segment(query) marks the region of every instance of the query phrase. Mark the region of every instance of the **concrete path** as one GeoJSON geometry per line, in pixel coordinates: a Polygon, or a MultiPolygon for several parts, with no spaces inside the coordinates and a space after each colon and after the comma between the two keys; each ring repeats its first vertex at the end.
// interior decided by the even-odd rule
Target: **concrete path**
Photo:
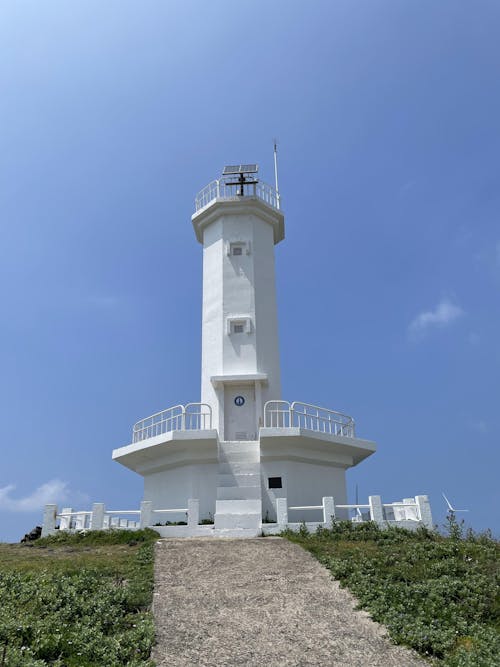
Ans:
{"type": "Polygon", "coordinates": [[[355,601],[312,556],[298,546],[280,538],[269,537],[243,540],[201,538],[160,540],[156,546],[154,610],[157,633],[157,643],[153,657],[161,667],[197,665],[205,667],[276,667],[280,666],[351,667],[417,667],[428,664],[409,651],[391,644],[383,628],[371,620],[365,612],[355,611],[355,601]]]}

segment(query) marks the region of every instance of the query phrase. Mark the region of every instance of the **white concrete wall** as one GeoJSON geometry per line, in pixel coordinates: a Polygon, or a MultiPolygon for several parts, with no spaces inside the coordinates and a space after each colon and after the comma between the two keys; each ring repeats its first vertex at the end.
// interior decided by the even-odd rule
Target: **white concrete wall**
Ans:
{"type": "Polygon", "coordinates": [[[262,413],[262,405],[269,398],[281,398],[278,332],[277,325],[273,227],[254,212],[249,205],[249,213],[222,214],[203,228],[203,292],[201,400],[212,406],[215,426],[221,434],[224,423],[224,388],[215,389],[210,381],[212,376],[267,373],[269,383],[262,387],[257,415],[262,413]],[[228,318],[250,318],[251,325],[249,332],[228,335],[228,318]],[[236,256],[228,254],[230,243],[243,242],[247,245],[242,255],[236,256]]]}
{"type": "MultiPolygon", "coordinates": [[[[262,505],[263,519],[266,519],[266,511],[270,519],[275,519],[275,500],[278,496],[287,498],[289,506],[306,505],[321,505],[323,497],[332,496],[337,504],[347,504],[345,473],[343,468],[310,464],[283,460],[285,461],[271,461],[261,462],[262,496],[262,505]],[[268,489],[268,477],[282,477],[283,489],[268,489]]],[[[289,511],[289,522],[323,521],[321,510],[289,511]]]]}
{"type": "MultiPolygon", "coordinates": [[[[200,500],[200,518],[205,519],[215,515],[215,504],[217,484],[218,464],[194,464],[177,467],[172,469],[150,474],[144,476],[144,500],[153,502],[153,509],[166,509],[187,507],[188,499],[192,498],[200,500]]],[[[184,516],[163,514],[155,515],[154,522],[159,521],[163,523],[168,520],[184,520],[184,516]]]]}

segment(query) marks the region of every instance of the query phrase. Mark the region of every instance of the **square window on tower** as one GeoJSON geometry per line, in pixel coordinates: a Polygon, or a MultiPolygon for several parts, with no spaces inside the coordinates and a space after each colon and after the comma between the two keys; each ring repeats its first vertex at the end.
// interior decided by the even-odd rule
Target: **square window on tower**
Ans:
{"type": "Polygon", "coordinates": [[[240,257],[246,254],[246,255],[250,254],[250,246],[249,242],[243,241],[239,241],[237,242],[233,242],[229,243],[228,248],[228,255],[235,257],[240,257]]]}
{"type": "Polygon", "coordinates": [[[234,318],[228,318],[228,325],[227,330],[228,334],[241,334],[245,333],[247,334],[251,333],[252,328],[251,325],[251,319],[247,317],[236,317],[234,318]]]}

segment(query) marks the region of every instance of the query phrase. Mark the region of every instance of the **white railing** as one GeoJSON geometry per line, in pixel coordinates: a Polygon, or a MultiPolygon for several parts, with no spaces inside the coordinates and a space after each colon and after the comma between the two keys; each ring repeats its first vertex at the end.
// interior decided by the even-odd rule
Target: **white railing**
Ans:
{"type": "Polygon", "coordinates": [[[186,508],[153,509],[152,501],[142,501],[139,510],[106,510],[104,503],[93,503],[91,511],[74,511],[71,507],[64,508],[58,513],[56,504],[49,504],[45,506],[42,531],[42,536],[53,534],[57,531],[74,532],[90,530],[105,530],[122,529],[137,530],[141,528],[152,527],[159,517],[165,515],[173,515],[186,521],[187,525],[195,529],[199,523],[199,499],[189,499],[186,508]],[[132,514],[133,518],[129,518],[132,514]]]}
{"type": "Polygon", "coordinates": [[[156,413],[137,422],[133,427],[132,441],[135,443],[172,431],[197,430],[204,430],[212,428],[212,411],[209,405],[202,403],[190,403],[185,406],[181,405],[177,405],[156,413]]]}
{"type": "Polygon", "coordinates": [[[355,424],[353,418],[342,413],[317,406],[299,402],[290,403],[282,400],[272,400],[266,402],[264,407],[265,421],[265,426],[269,428],[298,428],[331,434],[336,436],[355,437],[355,424]]]}
{"type": "Polygon", "coordinates": [[[229,179],[224,177],[210,183],[198,193],[195,199],[195,210],[199,211],[214,201],[221,199],[238,201],[241,196],[258,198],[273,208],[280,209],[280,198],[279,194],[272,186],[260,181],[256,183],[248,184],[234,184],[234,179],[231,178],[232,186],[228,184],[229,179]]]}
{"type": "Polygon", "coordinates": [[[347,517],[353,522],[357,523],[372,521],[383,527],[391,525],[412,528],[421,525],[433,530],[433,523],[430,504],[427,496],[421,495],[413,498],[406,498],[399,502],[383,503],[380,496],[369,496],[367,504],[336,504],[333,497],[322,497],[322,505],[311,505],[289,506],[287,498],[276,498],[276,524],[282,527],[291,526],[298,523],[298,517],[302,518],[304,511],[322,511],[322,522],[325,527],[329,526],[332,520],[347,517]],[[289,521],[289,511],[301,513],[293,523],[289,521]],[[355,516],[350,516],[353,511],[355,516]]]}

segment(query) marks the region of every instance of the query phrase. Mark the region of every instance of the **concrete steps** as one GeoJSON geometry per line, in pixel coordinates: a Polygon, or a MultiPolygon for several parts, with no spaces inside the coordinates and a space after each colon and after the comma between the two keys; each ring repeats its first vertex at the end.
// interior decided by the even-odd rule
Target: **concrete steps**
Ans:
{"type": "Polygon", "coordinates": [[[219,470],[217,494],[214,522],[214,529],[222,535],[233,536],[249,536],[260,532],[262,515],[260,468],[260,445],[258,441],[241,441],[236,442],[219,442],[219,470]]]}
{"type": "Polygon", "coordinates": [[[261,499],[261,492],[260,485],[250,486],[219,486],[217,490],[217,500],[257,499],[261,499]]]}

